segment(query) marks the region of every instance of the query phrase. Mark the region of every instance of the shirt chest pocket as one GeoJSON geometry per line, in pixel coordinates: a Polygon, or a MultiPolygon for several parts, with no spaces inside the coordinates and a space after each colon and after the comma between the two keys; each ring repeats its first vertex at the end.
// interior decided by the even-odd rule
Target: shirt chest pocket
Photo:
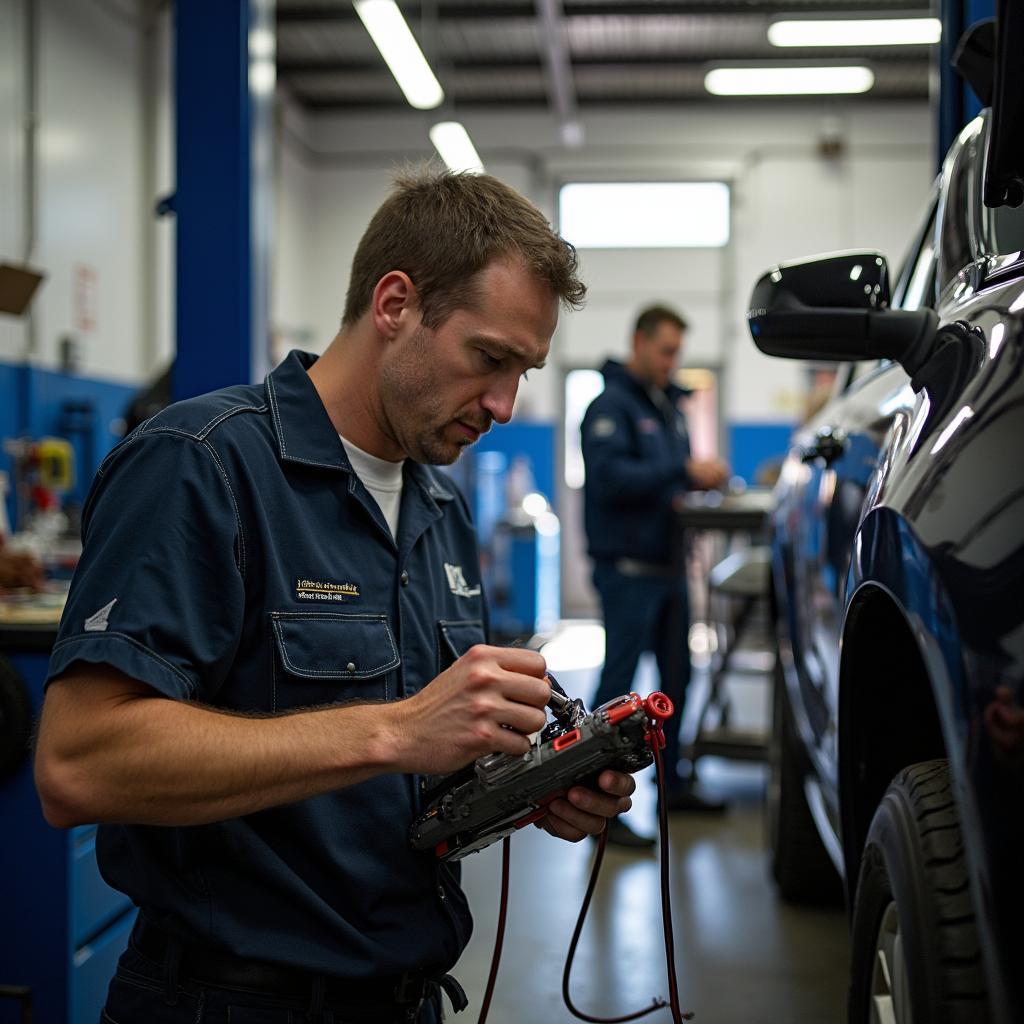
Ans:
{"type": "Polygon", "coordinates": [[[465,620],[438,620],[438,643],[439,649],[438,672],[444,671],[473,646],[487,642],[482,619],[467,619],[465,620]]]}
{"type": "Polygon", "coordinates": [[[357,700],[388,700],[396,696],[396,673],[401,659],[386,615],[322,613],[271,613],[273,640],[273,687],[272,702],[274,710],[357,700]]]}

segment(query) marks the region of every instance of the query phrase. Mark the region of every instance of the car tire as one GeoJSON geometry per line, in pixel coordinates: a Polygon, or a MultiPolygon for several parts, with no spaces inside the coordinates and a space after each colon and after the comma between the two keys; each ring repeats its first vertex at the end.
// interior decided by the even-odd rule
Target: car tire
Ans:
{"type": "Polygon", "coordinates": [[[771,870],[781,896],[787,901],[804,904],[836,904],[842,901],[841,879],[824,846],[807,803],[803,785],[802,760],[798,751],[796,733],[791,720],[781,667],[776,659],[772,729],[769,747],[769,777],[766,798],[766,828],[771,870]]]}
{"type": "Polygon", "coordinates": [[[852,925],[849,1024],[876,1024],[880,1021],[920,1024],[980,1024],[990,1021],[980,944],[977,933],[960,828],[946,760],[919,763],[901,771],[892,782],[874,816],[865,845],[857,885],[852,925]]]}
{"type": "Polygon", "coordinates": [[[0,780],[6,779],[16,771],[28,757],[33,720],[33,709],[27,688],[22,678],[8,660],[0,655],[0,780]]]}

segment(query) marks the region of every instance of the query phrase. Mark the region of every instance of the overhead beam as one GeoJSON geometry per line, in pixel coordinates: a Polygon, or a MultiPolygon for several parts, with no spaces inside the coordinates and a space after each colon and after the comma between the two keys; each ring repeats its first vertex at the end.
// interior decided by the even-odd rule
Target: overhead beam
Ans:
{"type": "MultiPolygon", "coordinates": [[[[804,106],[820,108],[822,96],[723,97],[700,93],[680,93],[674,95],[637,93],[624,97],[591,97],[584,94],[578,97],[578,107],[585,110],[594,109],[621,108],[634,111],[638,108],[678,108],[684,103],[689,109],[696,103],[719,107],[728,105],[745,106],[759,102],[779,106],[804,106]]],[[[299,100],[305,109],[315,112],[347,113],[409,110],[406,104],[385,99],[375,100],[363,99],[352,101],[315,99],[299,96],[299,100]]],[[[459,111],[470,112],[474,110],[538,110],[548,107],[547,97],[539,92],[536,96],[511,98],[504,96],[482,98],[456,97],[459,111]]],[[[927,88],[923,87],[894,90],[883,94],[871,93],[843,96],[843,103],[880,103],[927,99],[927,88]]]]}
{"type": "MultiPolygon", "coordinates": [[[[777,52],[752,54],[747,52],[717,52],[713,60],[705,56],[679,55],[638,56],[634,54],[571,56],[571,67],[621,69],[627,68],[671,70],[675,68],[700,66],[734,60],[755,60],[769,63],[798,60],[808,57],[811,51],[798,50],[778,57],[777,52]]],[[[277,69],[280,77],[303,74],[331,74],[363,72],[380,68],[379,58],[369,53],[365,59],[350,59],[278,60],[277,69]]],[[[444,56],[446,69],[462,71],[492,71],[496,74],[524,70],[539,70],[544,64],[539,54],[501,56],[498,60],[472,57],[444,56]]],[[[874,66],[894,64],[905,65],[927,63],[928,55],[924,47],[906,47],[897,52],[886,52],[882,58],[876,58],[861,50],[854,59],[870,61],[874,66]]],[[[813,50],[814,59],[822,59],[822,51],[813,50]]],[[[834,54],[829,54],[827,59],[838,60],[834,54]]]]}
{"type": "Polygon", "coordinates": [[[569,147],[579,146],[583,140],[583,132],[578,116],[572,70],[566,38],[562,9],[562,0],[536,0],[537,14],[540,21],[542,40],[542,58],[545,69],[551,101],[559,120],[562,143],[569,147]]]}
{"type": "MultiPolygon", "coordinates": [[[[582,17],[692,16],[701,15],[744,15],[762,17],[793,13],[793,3],[770,1],[761,3],[750,0],[726,0],[720,3],[709,0],[701,0],[658,3],[644,2],[609,4],[569,0],[563,0],[563,13],[565,18],[582,17]]],[[[449,3],[399,3],[407,21],[423,17],[424,9],[439,22],[472,21],[501,21],[531,19],[538,13],[532,2],[513,3],[496,7],[460,1],[449,3]]],[[[325,6],[280,7],[277,12],[278,26],[304,23],[359,22],[353,8],[348,5],[326,7],[325,6]]],[[[894,13],[928,16],[931,8],[926,4],[909,4],[894,0],[857,0],[857,12],[894,13]]],[[[800,5],[800,15],[835,14],[834,5],[800,5]]]]}

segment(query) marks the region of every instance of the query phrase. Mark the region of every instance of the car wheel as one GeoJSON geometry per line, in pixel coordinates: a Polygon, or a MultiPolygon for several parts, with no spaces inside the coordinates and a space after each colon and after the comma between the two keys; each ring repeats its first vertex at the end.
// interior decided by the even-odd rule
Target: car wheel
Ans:
{"type": "Polygon", "coordinates": [[[772,729],[769,747],[769,776],[766,800],[766,826],[772,874],[784,899],[801,903],[837,903],[842,897],[841,880],[823,844],[806,801],[803,785],[802,764],[785,694],[785,683],[777,661],[775,674],[772,729]]]}
{"type": "Polygon", "coordinates": [[[863,853],[854,906],[851,958],[850,1024],[980,1024],[989,1020],[985,983],[958,817],[951,789],[948,762],[939,759],[914,765],[900,772],[892,782],[873,818],[863,853]]]}
{"type": "Polygon", "coordinates": [[[0,657],[0,781],[14,773],[28,756],[33,717],[31,701],[24,681],[7,659],[0,657]]]}

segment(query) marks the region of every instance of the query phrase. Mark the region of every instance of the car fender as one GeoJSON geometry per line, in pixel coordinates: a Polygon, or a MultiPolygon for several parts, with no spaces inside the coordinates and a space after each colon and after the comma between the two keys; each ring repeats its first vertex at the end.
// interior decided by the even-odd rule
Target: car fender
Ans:
{"type": "MultiPolygon", "coordinates": [[[[849,573],[840,665],[839,716],[839,766],[841,822],[848,893],[853,896],[864,838],[875,810],[891,775],[906,765],[891,763],[874,779],[855,753],[863,747],[856,731],[865,728],[865,718],[857,708],[857,671],[854,667],[856,645],[865,641],[857,635],[859,612],[869,601],[886,601],[905,628],[921,661],[934,709],[922,707],[913,720],[896,723],[907,732],[907,764],[932,756],[948,758],[971,881],[972,895],[983,940],[996,940],[987,908],[992,896],[982,823],[968,763],[968,732],[967,683],[960,636],[951,598],[929,554],[908,523],[892,508],[876,506],[866,514],[857,531],[849,573]],[[913,727],[931,720],[931,729],[941,731],[941,745],[936,748],[937,738],[914,740],[913,727]]],[[[885,644],[891,637],[879,636],[875,642],[885,644]]]]}

